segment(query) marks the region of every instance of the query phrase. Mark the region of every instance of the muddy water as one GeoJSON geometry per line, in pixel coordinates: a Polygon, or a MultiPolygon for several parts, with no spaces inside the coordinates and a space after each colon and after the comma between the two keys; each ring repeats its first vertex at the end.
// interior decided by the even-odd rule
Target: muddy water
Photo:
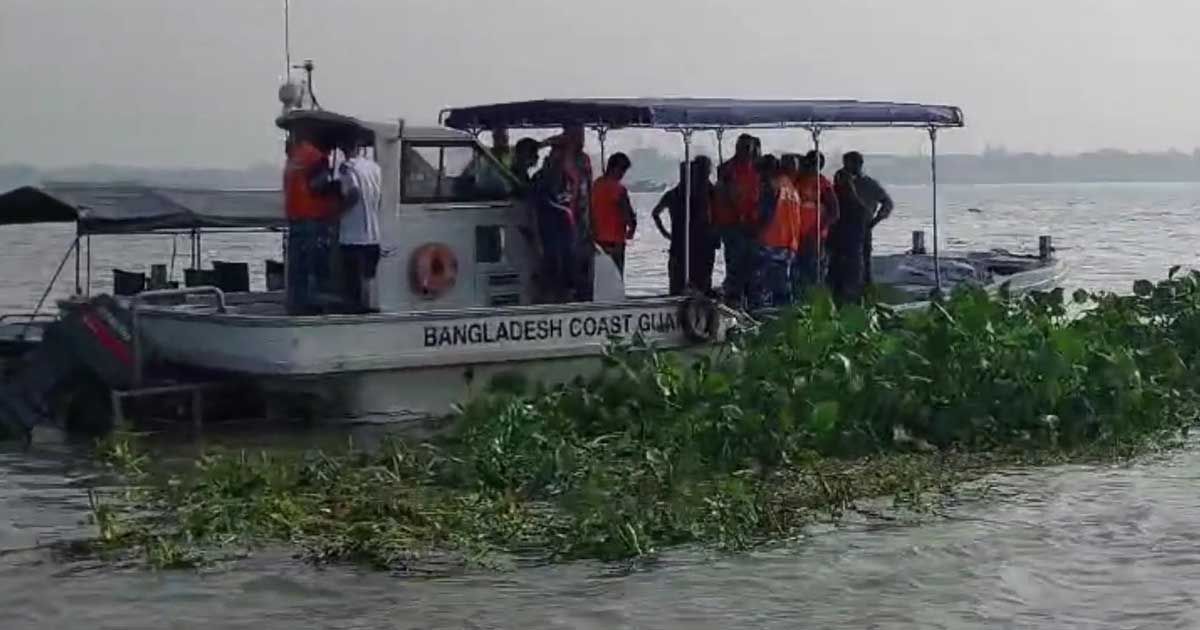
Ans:
{"type": "MultiPolygon", "coordinates": [[[[660,562],[625,575],[604,564],[584,563],[437,579],[405,579],[348,568],[313,569],[281,552],[267,552],[199,572],[155,572],[58,559],[41,545],[88,535],[86,487],[100,482],[83,449],[51,441],[26,452],[10,447],[0,455],[0,628],[436,628],[717,628],[740,627],[899,628],[1200,628],[1200,505],[1195,489],[1200,477],[1200,449],[1191,448],[1124,467],[1063,467],[1003,473],[986,480],[992,490],[919,524],[856,525],[822,531],[788,545],[748,555],[713,557],[682,550],[670,553],[660,562]]],[[[1062,256],[1073,265],[1073,285],[1124,290],[1135,278],[1160,275],[1172,264],[1195,264],[1200,186],[1188,185],[950,187],[944,190],[943,240],[948,246],[1034,248],[1038,234],[1054,234],[1062,256]]],[[[40,295],[42,278],[52,272],[70,231],[39,228],[0,231],[0,308],[25,308],[40,295]]],[[[97,271],[116,264],[135,269],[170,257],[170,241],[124,237],[117,246],[97,243],[93,263],[97,271]]],[[[895,189],[902,208],[881,230],[879,250],[904,247],[910,230],[924,228],[927,188],[895,189]]],[[[646,291],[666,285],[659,252],[665,248],[646,216],[629,265],[634,285],[646,291]]],[[[225,236],[206,239],[206,256],[256,261],[276,254],[278,238],[265,236],[238,249],[225,236]]],[[[272,436],[252,436],[255,444],[272,443],[272,436]]],[[[636,202],[645,210],[654,200],[645,196],[636,202]]]]}

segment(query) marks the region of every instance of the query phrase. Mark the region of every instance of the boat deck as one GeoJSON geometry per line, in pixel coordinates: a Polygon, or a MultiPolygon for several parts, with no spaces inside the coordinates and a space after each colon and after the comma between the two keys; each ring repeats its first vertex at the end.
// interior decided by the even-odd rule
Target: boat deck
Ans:
{"type": "Polygon", "coordinates": [[[0,316],[0,357],[15,357],[23,354],[41,343],[45,329],[54,319],[50,316],[43,316],[31,317],[24,314],[0,316]]]}

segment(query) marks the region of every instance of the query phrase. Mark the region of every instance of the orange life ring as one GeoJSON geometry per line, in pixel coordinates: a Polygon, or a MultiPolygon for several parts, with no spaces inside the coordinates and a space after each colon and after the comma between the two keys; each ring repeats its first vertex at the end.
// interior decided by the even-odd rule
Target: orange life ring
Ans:
{"type": "Polygon", "coordinates": [[[452,288],[456,282],[458,270],[458,262],[454,253],[447,245],[439,243],[428,243],[417,248],[413,253],[410,264],[410,278],[414,292],[425,299],[436,299],[452,288]]]}

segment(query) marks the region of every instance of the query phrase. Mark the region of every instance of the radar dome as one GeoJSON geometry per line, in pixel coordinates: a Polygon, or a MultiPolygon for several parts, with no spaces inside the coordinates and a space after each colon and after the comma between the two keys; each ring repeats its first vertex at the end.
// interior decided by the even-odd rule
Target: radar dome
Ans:
{"type": "Polygon", "coordinates": [[[296,109],[303,106],[304,94],[304,89],[302,84],[290,79],[279,87],[278,97],[285,110],[290,109],[296,109]]]}

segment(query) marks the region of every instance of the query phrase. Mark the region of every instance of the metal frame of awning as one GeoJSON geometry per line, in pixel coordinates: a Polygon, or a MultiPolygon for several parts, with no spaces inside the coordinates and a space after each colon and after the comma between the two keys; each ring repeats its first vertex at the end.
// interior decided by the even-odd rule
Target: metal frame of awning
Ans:
{"type": "MultiPolygon", "coordinates": [[[[680,134],[683,142],[684,158],[685,213],[684,286],[690,285],[690,242],[691,196],[691,147],[693,134],[698,131],[716,132],[719,162],[724,132],[732,130],[778,130],[799,129],[808,131],[814,152],[820,155],[821,137],[825,131],[843,129],[903,129],[926,130],[930,140],[931,208],[935,286],[938,293],[942,292],[938,214],[937,142],[939,130],[965,127],[965,120],[960,109],[954,106],[858,101],[756,101],[728,99],[569,99],[492,104],[470,108],[447,108],[439,111],[439,123],[447,126],[456,111],[477,111],[476,124],[487,113],[496,120],[491,124],[460,127],[477,135],[484,129],[503,127],[513,129],[548,129],[566,125],[579,125],[596,131],[600,145],[602,163],[606,158],[605,142],[609,131],[620,129],[659,129],[680,134]],[[920,119],[916,116],[896,117],[892,120],[834,120],[810,115],[806,118],[784,116],[788,103],[798,107],[817,107],[873,110],[880,116],[890,108],[951,114],[948,120],[936,118],[920,119]],[[774,121],[742,122],[731,120],[723,122],[705,121],[704,113],[715,119],[720,110],[739,107],[771,109],[778,119],[774,121]],[[655,107],[675,107],[677,114],[695,112],[696,122],[679,121],[659,122],[654,121],[655,107]],[[514,110],[522,107],[547,109],[536,118],[523,119],[518,115],[498,116],[505,109],[514,110]],[[592,110],[609,107],[613,116],[602,116],[592,110]],[[546,119],[553,116],[555,110],[563,112],[562,119],[556,122],[546,119]],[[630,114],[640,109],[637,121],[630,114]]],[[[817,230],[820,232],[821,200],[819,184],[817,190],[817,230]]],[[[816,264],[819,272],[822,246],[818,238],[816,264]]],[[[764,112],[760,111],[756,115],[764,118],[764,112]]]]}

